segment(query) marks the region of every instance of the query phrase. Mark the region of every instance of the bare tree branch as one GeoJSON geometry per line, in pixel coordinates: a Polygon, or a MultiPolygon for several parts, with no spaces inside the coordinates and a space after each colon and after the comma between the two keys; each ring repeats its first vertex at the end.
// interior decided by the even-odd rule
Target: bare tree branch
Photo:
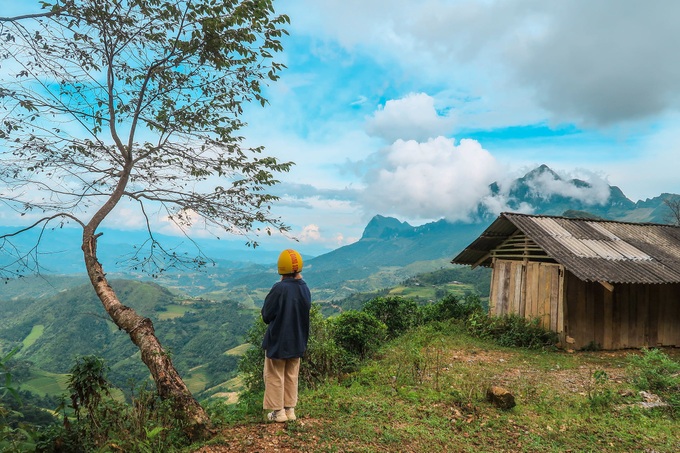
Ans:
{"type": "Polygon", "coordinates": [[[666,216],[666,221],[671,224],[680,226],[680,196],[676,195],[671,195],[662,200],[670,212],[666,216]]]}

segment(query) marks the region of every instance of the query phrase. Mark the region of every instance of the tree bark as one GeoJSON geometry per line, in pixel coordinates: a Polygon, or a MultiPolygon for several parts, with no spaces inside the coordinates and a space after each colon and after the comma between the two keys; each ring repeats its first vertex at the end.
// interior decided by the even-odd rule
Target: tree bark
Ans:
{"type": "Polygon", "coordinates": [[[191,439],[199,439],[207,437],[211,432],[212,425],[208,415],[204,409],[192,395],[174,367],[169,356],[162,347],[155,334],[154,328],[151,320],[136,313],[134,309],[121,303],[112,287],[108,283],[106,276],[96,254],[97,239],[98,235],[84,233],[82,246],[88,275],[95,291],[106,311],[114,323],[128,334],[133,342],[140,350],[142,360],[148,368],[156,385],[157,390],[161,399],[170,400],[178,414],[183,418],[186,425],[185,431],[191,439]]]}

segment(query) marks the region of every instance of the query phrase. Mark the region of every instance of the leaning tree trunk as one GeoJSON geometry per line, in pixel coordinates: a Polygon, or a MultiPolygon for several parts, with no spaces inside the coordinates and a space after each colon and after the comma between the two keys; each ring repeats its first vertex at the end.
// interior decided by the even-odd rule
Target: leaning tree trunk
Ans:
{"type": "Polygon", "coordinates": [[[141,358],[148,368],[156,385],[159,396],[163,399],[172,401],[174,407],[181,415],[187,424],[186,433],[193,439],[206,437],[210,433],[211,423],[207,413],[192,395],[174,367],[169,356],[162,347],[155,334],[154,328],[151,320],[136,313],[134,309],[121,303],[112,287],[109,285],[102,267],[97,258],[96,249],[98,235],[84,233],[82,246],[88,275],[97,295],[109,316],[118,327],[128,333],[132,341],[139,349],[141,353],[141,358]]]}

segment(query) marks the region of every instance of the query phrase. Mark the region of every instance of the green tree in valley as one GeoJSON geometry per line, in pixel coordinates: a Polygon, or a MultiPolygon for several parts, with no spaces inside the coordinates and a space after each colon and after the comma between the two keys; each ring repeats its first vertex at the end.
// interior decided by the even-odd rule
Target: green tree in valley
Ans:
{"type": "Polygon", "coordinates": [[[280,41],[288,17],[274,13],[273,0],[55,0],[41,3],[42,12],[0,19],[0,201],[29,220],[14,232],[0,237],[0,253],[14,257],[14,265],[3,267],[0,277],[11,278],[27,270],[39,272],[39,243],[29,250],[19,249],[13,239],[28,231],[59,227],[68,224],[82,228],[82,250],[87,273],[95,291],[111,319],[137,345],[162,398],[172,400],[188,422],[192,435],[206,434],[211,422],[189,391],[156,337],[151,321],[124,304],[111,287],[96,253],[102,224],[117,208],[136,209],[148,232],[148,242],[136,258],[139,267],[153,274],[172,266],[204,264],[206,259],[199,250],[192,260],[164,248],[154,233],[157,218],[164,216],[188,235],[190,226],[197,222],[231,233],[250,234],[287,228],[268,210],[275,199],[266,189],[276,183],[275,174],[289,169],[291,164],[261,155],[262,147],[246,147],[240,134],[244,104],[251,102],[266,104],[261,89],[263,83],[277,78],[282,65],[272,60],[274,54],[282,49],[280,41]]]}

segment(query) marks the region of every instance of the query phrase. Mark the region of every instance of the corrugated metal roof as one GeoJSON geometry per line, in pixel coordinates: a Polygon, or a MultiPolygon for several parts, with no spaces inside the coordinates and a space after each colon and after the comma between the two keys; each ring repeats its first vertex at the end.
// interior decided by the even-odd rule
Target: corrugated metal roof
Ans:
{"type": "Polygon", "coordinates": [[[647,284],[680,283],[680,227],[656,224],[641,224],[603,220],[593,220],[508,213],[502,213],[474,242],[453,259],[452,263],[489,266],[492,260],[491,253],[512,235],[519,231],[533,241],[551,258],[584,281],[604,281],[612,283],[636,283],[647,284]]]}

